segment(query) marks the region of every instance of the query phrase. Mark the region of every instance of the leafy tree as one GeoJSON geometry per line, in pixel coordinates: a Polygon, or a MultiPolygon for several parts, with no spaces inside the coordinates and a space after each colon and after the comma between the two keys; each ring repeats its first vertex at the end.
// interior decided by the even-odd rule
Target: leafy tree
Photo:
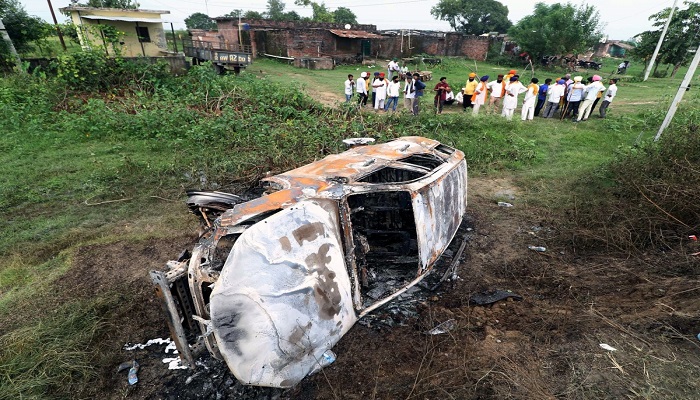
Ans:
{"type": "MultiPolygon", "coordinates": [[[[17,52],[21,53],[33,50],[33,42],[49,36],[55,32],[51,26],[38,17],[28,15],[18,0],[0,0],[0,16],[17,52]]],[[[9,50],[4,41],[0,39],[0,57],[4,58],[9,50]]]]}
{"type": "Polygon", "coordinates": [[[308,0],[295,0],[295,5],[306,6],[311,6],[313,12],[311,20],[315,22],[335,22],[335,18],[334,13],[329,10],[326,6],[324,2],[320,3],[308,0]]]}
{"type": "Polygon", "coordinates": [[[345,7],[338,7],[333,13],[334,18],[334,22],[341,24],[349,24],[354,25],[358,24],[356,15],[349,9],[345,7]]]}
{"type": "Polygon", "coordinates": [[[440,0],[437,5],[431,9],[431,14],[438,19],[448,21],[453,30],[466,34],[478,35],[489,32],[505,32],[513,25],[508,18],[508,8],[499,2],[494,0],[440,0]]]}
{"type": "Polygon", "coordinates": [[[285,16],[284,10],[286,6],[285,3],[280,0],[268,0],[267,5],[267,10],[265,14],[264,14],[266,18],[273,20],[283,20],[285,16]]]}
{"type": "Polygon", "coordinates": [[[247,19],[265,19],[264,15],[259,12],[250,10],[248,11],[247,11],[243,14],[242,18],[247,19]]]}
{"type": "Polygon", "coordinates": [[[78,3],[78,5],[82,6],[104,8],[132,9],[138,9],[140,5],[139,3],[133,0],[88,0],[87,3],[78,3]]]}
{"type": "Polygon", "coordinates": [[[284,12],[286,5],[280,0],[268,0],[267,11],[262,15],[267,19],[279,21],[297,21],[301,19],[300,15],[294,11],[284,12]]]}
{"type": "Polygon", "coordinates": [[[199,12],[192,14],[184,20],[187,28],[190,29],[198,29],[213,30],[217,28],[216,24],[210,17],[203,13],[199,12]]]}
{"type": "Polygon", "coordinates": [[[551,5],[537,2],[533,13],[525,17],[509,30],[508,33],[523,51],[527,52],[534,58],[538,59],[544,55],[563,55],[571,53],[576,54],[587,51],[597,43],[602,36],[599,13],[594,6],[582,5],[576,7],[568,3],[564,5],[558,3],[551,5]]]}
{"type": "MultiPolygon", "coordinates": [[[[692,57],[688,57],[688,50],[696,50],[700,41],[700,3],[685,1],[686,9],[678,9],[674,14],[659,52],[659,59],[655,66],[655,72],[659,65],[664,63],[673,65],[672,77],[674,77],[680,67],[689,63],[692,57]]],[[[670,8],[667,8],[649,17],[657,29],[643,32],[636,36],[640,44],[632,51],[633,56],[648,62],[652,55],[660,37],[663,28],[670,14],[670,8]]]]}
{"type": "Polygon", "coordinates": [[[297,21],[301,20],[301,16],[298,13],[294,11],[291,11],[284,14],[284,20],[291,21],[297,21]]]}

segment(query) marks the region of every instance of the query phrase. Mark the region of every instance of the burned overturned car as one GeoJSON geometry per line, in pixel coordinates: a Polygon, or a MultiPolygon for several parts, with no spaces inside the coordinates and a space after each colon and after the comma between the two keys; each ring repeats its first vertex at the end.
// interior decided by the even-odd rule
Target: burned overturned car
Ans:
{"type": "Polygon", "coordinates": [[[186,251],[164,271],[152,271],[151,276],[165,308],[169,327],[183,361],[191,365],[204,347],[215,357],[225,361],[236,378],[244,384],[275,387],[290,387],[328,363],[328,352],[358,319],[390,301],[423,279],[432,269],[455,235],[466,212],[467,166],[462,152],[433,140],[421,137],[404,137],[383,144],[361,145],[287,172],[260,180],[265,192],[259,197],[246,201],[235,195],[217,192],[191,192],[188,202],[192,210],[200,216],[206,228],[190,255],[186,251]],[[397,283],[390,289],[379,285],[386,273],[397,283]]]}

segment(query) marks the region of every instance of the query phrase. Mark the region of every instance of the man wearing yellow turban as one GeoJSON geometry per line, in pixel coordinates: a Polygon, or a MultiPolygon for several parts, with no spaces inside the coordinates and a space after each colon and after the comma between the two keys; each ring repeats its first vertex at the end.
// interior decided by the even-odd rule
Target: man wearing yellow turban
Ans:
{"type": "Polygon", "coordinates": [[[468,107],[471,108],[473,107],[471,98],[474,94],[479,83],[476,79],[476,74],[472,72],[469,75],[468,81],[467,81],[463,90],[463,108],[465,111],[468,107]]]}

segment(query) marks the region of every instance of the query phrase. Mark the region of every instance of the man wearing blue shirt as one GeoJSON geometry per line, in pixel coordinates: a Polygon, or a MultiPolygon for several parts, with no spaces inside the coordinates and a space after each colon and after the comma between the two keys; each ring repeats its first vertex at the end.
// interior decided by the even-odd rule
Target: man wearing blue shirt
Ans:
{"type": "Polygon", "coordinates": [[[415,94],[415,99],[413,105],[412,114],[416,116],[418,115],[420,106],[420,99],[423,95],[423,92],[426,86],[420,79],[420,74],[414,72],[413,77],[413,90],[415,94]]]}
{"type": "Polygon", "coordinates": [[[548,92],[549,86],[552,80],[551,78],[547,78],[544,84],[540,85],[538,93],[538,98],[534,113],[534,116],[538,116],[541,110],[545,104],[547,99],[548,92]]]}

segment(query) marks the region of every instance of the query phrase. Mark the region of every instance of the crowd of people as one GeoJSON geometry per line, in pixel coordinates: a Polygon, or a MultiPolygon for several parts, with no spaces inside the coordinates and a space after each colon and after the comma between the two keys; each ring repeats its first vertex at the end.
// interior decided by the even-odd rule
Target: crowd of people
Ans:
{"type": "MultiPolygon", "coordinates": [[[[569,74],[555,80],[548,78],[540,85],[538,78],[532,78],[527,85],[522,83],[516,70],[511,70],[506,74],[499,74],[495,80],[489,81],[489,75],[478,77],[476,73],[470,73],[464,86],[456,94],[447,82],[447,77],[441,77],[433,89],[434,94],[433,105],[436,113],[441,114],[446,105],[461,104],[464,111],[470,108],[474,115],[478,115],[483,106],[486,113],[494,114],[498,113],[509,120],[513,118],[516,109],[520,103],[522,121],[533,120],[535,116],[564,119],[569,117],[574,122],[587,121],[602,98],[598,113],[600,118],[605,118],[609,107],[617,93],[617,79],[610,79],[606,88],[602,82],[602,77],[598,75],[589,76],[585,82],[582,76],[573,76],[569,74]],[[518,102],[521,94],[525,94],[522,103],[518,102]]],[[[388,66],[387,73],[377,72],[370,78],[370,72],[362,72],[356,82],[353,75],[349,75],[345,83],[346,102],[351,102],[355,94],[360,107],[366,107],[371,99],[370,107],[383,112],[396,111],[401,94],[403,94],[405,109],[416,116],[420,110],[420,100],[425,94],[426,86],[419,73],[411,73],[401,70],[393,59],[388,66]]]]}

